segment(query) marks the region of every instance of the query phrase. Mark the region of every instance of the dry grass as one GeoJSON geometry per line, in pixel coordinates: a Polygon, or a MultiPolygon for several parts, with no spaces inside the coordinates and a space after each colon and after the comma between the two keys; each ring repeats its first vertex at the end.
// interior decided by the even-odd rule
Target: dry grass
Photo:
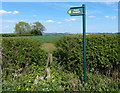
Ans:
{"type": "Polygon", "coordinates": [[[56,49],[55,45],[52,43],[44,43],[43,42],[42,47],[45,51],[50,52],[56,49]]]}

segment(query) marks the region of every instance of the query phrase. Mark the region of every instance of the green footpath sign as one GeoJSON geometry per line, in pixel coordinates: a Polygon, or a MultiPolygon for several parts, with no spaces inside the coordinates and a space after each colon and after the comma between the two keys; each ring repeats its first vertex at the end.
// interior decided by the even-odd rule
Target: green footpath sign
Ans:
{"type": "Polygon", "coordinates": [[[72,16],[81,16],[83,13],[83,8],[79,7],[72,7],[72,9],[71,7],[69,11],[68,9],[68,14],[70,14],[72,16]]]}
{"type": "Polygon", "coordinates": [[[72,7],[66,12],[71,16],[82,16],[83,21],[82,19],[83,23],[83,65],[84,79],[84,83],[88,82],[87,81],[86,67],[86,8],[84,4],[80,7],[72,7]]]}

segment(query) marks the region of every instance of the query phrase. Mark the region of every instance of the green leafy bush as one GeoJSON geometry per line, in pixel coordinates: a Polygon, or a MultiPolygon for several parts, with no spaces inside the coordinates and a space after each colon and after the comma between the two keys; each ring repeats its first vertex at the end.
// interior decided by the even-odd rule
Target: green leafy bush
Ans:
{"type": "Polygon", "coordinates": [[[64,66],[64,68],[70,71],[79,73],[80,72],[81,72],[83,68],[82,67],[82,56],[83,58],[82,54],[83,56],[82,52],[83,54],[82,49],[82,40],[77,37],[64,37],[63,39],[59,40],[56,44],[57,49],[54,54],[54,57],[55,55],[58,59],[58,62],[60,62],[60,64],[64,66]]]}
{"type": "MultiPolygon", "coordinates": [[[[87,70],[91,72],[95,72],[97,71],[102,73],[106,75],[114,75],[111,73],[116,72],[116,76],[118,77],[118,68],[120,65],[120,63],[118,55],[118,35],[116,34],[109,35],[103,34],[94,34],[96,35],[91,35],[87,37],[87,70]]],[[[56,43],[57,51],[53,54],[58,58],[58,62],[62,65],[64,66],[64,68],[73,72],[75,72],[74,71],[78,73],[83,71],[83,47],[82,38],[80,37],[66,37],[60,40],[56,43]]]]}
{"type": "Polygon", "coordinates": [[[32,67],[30,66],[34,64],[34,66],[40,66],[42,68],[46,65],[47,53],[42,50],[41,47],[41,43],[38,41],[34,39],[26,38],[3,38],[2,43],[2,61],[3,77],[3,83],[5,79],[6,80],[11,80],[15,79],[13,78],[15,74],[19,75],[25,73],[25,74],[29,72],[29,71],[33,71],[34,69],[30,68],[32,67]]]}
{"type": "Polygon", "coordinates": [[[100,92],[107,91],[119,91],[119,82],[112,79],[108,77],[97,74],[96,75],[91,73],[87,73],[88,78],[87,84],[84,84],[83,79],[83,75],[81,75],[79,76],[66,70],[63,70],[63,67],[56,65],[51,66],[51,78],[49,80],[41,78],[44,72],[44,70],[43,68],[32,65],[31,66],[33,70],[34,68],[34,71],[29,71],[31,72],[24,74],[19,75],[21,76],[15,76],[13,82],[12,80],[8,82],[7,80],[5,83],[4,85],[3,83],[3,87],[4,91],[28,91],[44,92],[51,91],[49,92],[53,91],[55,92],[62,91],[68,92],[81,91],[89,91],[93,93],[97,91],[102,91],[100,92]],[[38,80],[38,84],[34,84],[34,79],[35,81],[37,74],[39,78],[38,80]],[[79,78],[80,77],[82,78],[79,78]]]}
{"type": "Polygon", "coordinates": [[[23,34],[0,34],[1,37],[12,37],[25,36],[41,36],[43,34],[32,34],[29,32],[27,32],[23,34]]]}

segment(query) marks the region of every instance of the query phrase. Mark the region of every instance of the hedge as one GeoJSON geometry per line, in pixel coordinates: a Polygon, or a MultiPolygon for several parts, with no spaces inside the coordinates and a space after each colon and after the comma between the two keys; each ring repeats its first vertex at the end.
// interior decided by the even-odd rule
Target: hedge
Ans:
{"type": "MultiPolygon", "coordinates": [[[[8,77],[7,76],[11,74],[11,73],[15,73],[20,74],[26,72],[24,73],[28,73],[30,69],[29,67],[34,64],[35,66],[39,66],[44,67],[46,63],[47,56],[46,52],[44,52],[41,48],[41,43],[38,41],[34,39],[28,38],[3,38],[2,43],[2,62],[3,74],[6,74],[2,76],[5,76],[4,79],[8,77]]],[[[32,68],[31,70],[33,70],[32,68]]]]}
{"type": "MultiPolygon", "coordinates": [[[[39,78],[39,83],[35,85],[34,82],[37,76],[41,77],[45,73],[44,69],[47,57],[47,55],[41,48],[41,44],[40,42],[33,39],[27,38],[3,38],[2,47],[2,57],[3,63],[2,70],[3,68],[2,75],[2,86],[3,92],[11,91],[25,92],[23,91],[27,92],[31,91],[32,92],[36,91],[36,92],[57,91],[73,92],[76,91],[92,91],[93,93],[97,91],[102,91],[100,92],[107,91],[119,91],[119,82],[115,81],[112,80],[115,80],[108,77],[102,76],[98,74],[93,74],[89,73],[87,74],[88,78],[88,83],[86,84],[83,83],[83,74],[81,75],[74,75],[76,74],[70,72],[62,69],[68,66],[70,61],[70,59],[73,63],[79,59],[73,59],[75,57],[80,59],[82,65],[82,58],[79,57],[81,53],[81,57],[82,57],[82,40],[78,38],[73,38],[67,37],[57,43],[57,45],[59,45],[58,49],[56,53],[56,58],[58,55],[58,60],[54,57],[53,56],[54,59],[52,65],[50,66],[51,70],[51,76],[50,80],[39,78]],[[57,61],[61,63],[62,67],[57,64],[57,61]],[[75,55],[70,55],[73,54],[75,55]]],[[[76,69],[74,66],[78,67],[74,64],[70,64],[70,66],[74,65],[73,66],[74,67],[69,67],[67,68],[70,70],[76,69]]],[[[82,68],[81,64],[80,67],[82,68]]]]}
{"type": "Polygon", "coordinates": [[[1,37],[11,37],[24,36],[41,36],[43,34],[37,34],[39,35],[33,34],[0,34],[1,37]]]}
{"type": "MultiPolygon", "coordinates": [[[[116,34],[106,35],[108,34],[97,34],[93,35],[87,36],[87,55],[86,53],[87,61],[87,71],[92,72],[99,72],[105,75],[109,75],[110,76],[119,78],[118,77],[119,69],[118,69],[120,66],[120,62],[118,54],[118,45],[119,47],[118,40],[118,35],[116,34]]],[[[56,43],[57,50],[54,54],[57,58],[59,63],[64,66],[64,68],[73,72],[77,72],[78,73],[83,71],[83,47],[82,38],[80,37],[66,37],[60,40],[56,43]]]]}

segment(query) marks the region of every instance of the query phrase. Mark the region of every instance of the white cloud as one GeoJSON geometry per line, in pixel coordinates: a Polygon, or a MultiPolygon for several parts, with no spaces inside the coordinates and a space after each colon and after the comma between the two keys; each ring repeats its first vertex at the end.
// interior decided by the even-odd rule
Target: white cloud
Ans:
{"type": "Polygon", "coordinates": [[[110,16],[105,16],[105,18],[110,18],[110,16]]]}
{"type": "Polygon", "coordinates": [[[60,24],[64,22],[62,22],[57,22],[57,24],[60,24]]]}
{"type": "Polygon", "coordinates": [[[25,20],[21,20],[19,21],[23,21],[25,20]]]}
{"type": "Polygon", "coordinates": [[[56,21],[50,20],[46,20],[47,23],[54,23],[56,21]]]}
{"type": "Polygon", "coordinates": [[[13,11],[12,14],[18,14],[20,12],[18,11],[13,11]]]}
{"type": "Polygon", "coordinates": [[[10,11],[0,10],[0,15],[7,14],[18,14],[20,12],[18,11],[10,11]]]}
{"type": "Polygon", "coordinates": [[[114,16],[105,16],[105,18],[110,19],[116,19],[118,17],[114,16]]]}
{"type": "Polygon", "coordinates": [[[88,16],[88,18],[96,18],[96,16],[88,16]]]}
{"type": "Polygon", "coordinates": [[[72,19],[65,19],[65,21],[76,21],[76,19],[74,18],[70,18],[72,19]]]}
{"type": "Polygon", "coordinates": [[[60,24],[64,22],[57,21],[59,22],[52,20],[47,20],[44,22],[49,23],[55,23],[60,24]]]}

